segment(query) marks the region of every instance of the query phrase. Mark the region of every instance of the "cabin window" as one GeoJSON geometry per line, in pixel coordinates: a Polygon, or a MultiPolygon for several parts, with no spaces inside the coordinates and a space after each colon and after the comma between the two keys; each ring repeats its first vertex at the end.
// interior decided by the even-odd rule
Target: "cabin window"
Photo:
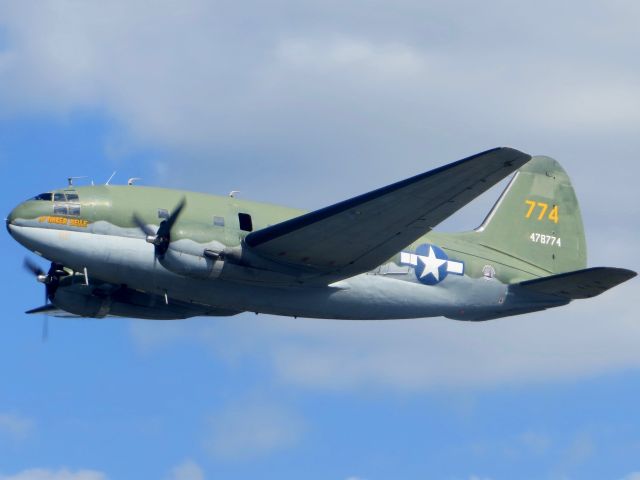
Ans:
{"type": "Polygon", "coordinates": [[[68,215],[68,209],[67,205],[61,205],[58,204],[54,205],[54,214],[59,215],[68,215]]]}
{"type": "Polygon", "coordinates": [[[52,199],[52,194],[50,193],[41,193],[33,198],[33,200],[44,201],[51,201],[52,199]]]}
{"type": "Polygon", "coordinates": [[[63,193],[55,193],[54,196],[54,201],[57,202],[62,202],[66,201],[65,194],[63,193]]]}
{"type": "Polygon", "coordinates": [[[79,216],[80,214],[80,204],[69,204],[68,207],[68,215],[75,216],[79,216]]]}
{"type": "Polygon", "coordinates": [[[74,192],[67,192],[66,195],[67,201],[72,202],[78,202],[79,200],[78,194],[74,192]]]}
{"type": "Polygon", "coordinates": [[[224,227],[225,225],[225,221],[224,217],[218,216],[214,216],[213,219],[213,225],[215,226],[224,227]]]}
{"type": "Polygon", "coordinates": [[[240,229],[244,231],[250,232],[253,230],[252,219],[250,215],[246,213],[238,213],[238,216],[240,225],[240,229]]]}
{"type": "Polygon", "coordinates": [[[169,217],[169,213],[167,209],[158,209],[158,218],[164,219],[168,219],[169,217]]]}

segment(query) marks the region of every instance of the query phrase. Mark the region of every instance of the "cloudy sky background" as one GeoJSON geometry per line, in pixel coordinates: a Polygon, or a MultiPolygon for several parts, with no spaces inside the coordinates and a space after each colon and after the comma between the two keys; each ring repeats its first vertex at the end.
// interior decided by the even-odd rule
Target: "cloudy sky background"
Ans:
{"type": "MultiPolygon", "coordinates": [[[[630,1],[541,2],[528,6],[504,2],[330,1],[221,2],[201,1],[0,1],[0,165],[4,180],[0,204],[5,212],[28,196],[65,184],[67,175],[87,175],[101,183],[117,169],[116,184],[137,175],[144,183],[218,193],[240,190],[245,198],[314,209],[495,146],[504,145],[557,158],[569,171],[581,202],[589,246],[589,263],[640,269],[636,247],[640,221],[637,153],[640,149],[640,4],[630,1]]],[[[53,321],[50,342],[40,343],[40,320],[21,313],[41,302],[41,287],[20,269],[24,250],[5,234],[1,238],[5,280],[0,299],[6,310],[0,321],[0,480],[56,480],[253,478],[366,479],[634,478],[640,471],[640,419],[636,414],[640,380],[640,322],[636,319],[638,283],[632,281],[598,298],[549,312],[475,325],[440,319],[372,323],[297,320],[255,315],[165,323],[136,321],[53,321]]],[[[500,192],[491,191],[441,226],[445,231],[475,228],[500,192]]]]}

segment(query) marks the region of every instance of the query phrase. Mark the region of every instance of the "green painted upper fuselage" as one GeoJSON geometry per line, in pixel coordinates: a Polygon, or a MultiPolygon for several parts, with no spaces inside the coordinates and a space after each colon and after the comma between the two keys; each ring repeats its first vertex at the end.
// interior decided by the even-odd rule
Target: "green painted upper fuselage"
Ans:
{"type": "MultiPolygon", "coordinates": [[[[39,219],[41,227],[65,230],[101,233],[102,222],[121,228],[120,234],[130,236],[141,236],[132,218],[134,213],[150,225],[160,225],[162,211],[168,212],[184,198],[187,205],[172,235],[172,240],[187,238],[202,244],[217,241],[229,247],[238,246],[249,232],[240,229],[238,213],[245,213],[251,216],[253,231],[305,214],[303,210],[237,198],[186,191],[153,187],[137,186],[100,185],[71,187],[52,191],[52,195],[77,192],[80,208],[79,216],[55,214],[53,205],[64,206],[65,202],[30,200],[21,204],[11,215],[24,219],[39,219]],[[215,224],[215,217],[224,219],[224,225],[215,224]],[[58,223],[59,218],[69,219],[66,223],[58,223]],[[85,222],[75,222],[76,218],[85,222]]],[[[550,275],[550,271],[483,245],[478,240],[479,234],[474,231],[458,233],[444,233],[431,231],[407,247],[406,251],[414,251],[419,244],[428,243],[438,245],[448,253],[449,257],[465,263],[465,274],[474,278],[483,277],[483,267],[490,265],[495,269],[497,279],[504,283],[513,283],[532,278],[550,275]]],[[[389,261],[399,263],[399,253],[389,261]]]]}

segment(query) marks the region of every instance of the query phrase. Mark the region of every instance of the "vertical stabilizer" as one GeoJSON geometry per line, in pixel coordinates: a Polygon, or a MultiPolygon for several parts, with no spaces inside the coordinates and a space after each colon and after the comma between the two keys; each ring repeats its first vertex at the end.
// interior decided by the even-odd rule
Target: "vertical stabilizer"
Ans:
{"type": "Polygon", "coordinates": [[[550,157],[536,156],[519,169],[481,226],[476,230],[479,234],[476,241],[485,246],[537,266],[551,273],[559,273],[586,268],[586,245],[582,220],[577,198],[568,176],[559,163],[550,157]]]}

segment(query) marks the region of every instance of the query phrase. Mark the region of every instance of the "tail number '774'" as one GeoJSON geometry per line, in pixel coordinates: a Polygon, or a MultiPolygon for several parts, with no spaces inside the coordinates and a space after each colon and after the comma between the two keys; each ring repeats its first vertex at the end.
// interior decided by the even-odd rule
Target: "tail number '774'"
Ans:
{"type": "Polygon", "coordinates": [[[531,200],[525,200],[525,202],[529,207],[524,217],[528,219],[533,215],[538,221],[542,221],[545,217],[557,224],[559,220],[558,207],[557,205],[553,205],[549,211],[549,204],[542,202],[538,202],[531,200]],[[537,211],[534,215],[534,213],[537,209],[537,211]]]}

